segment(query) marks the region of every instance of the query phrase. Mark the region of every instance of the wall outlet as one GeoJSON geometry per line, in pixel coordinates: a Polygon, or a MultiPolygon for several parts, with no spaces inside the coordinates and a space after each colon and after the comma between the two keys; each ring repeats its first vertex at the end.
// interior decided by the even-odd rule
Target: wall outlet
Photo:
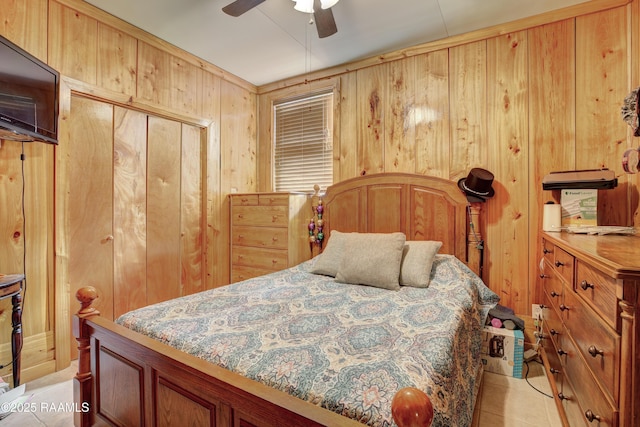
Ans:
{"type": "Polygon", "coordinates": [[[532,304],[532,318],[535,320],[541,319],[542,317],[542,309],[540,304],[532,304]]]}

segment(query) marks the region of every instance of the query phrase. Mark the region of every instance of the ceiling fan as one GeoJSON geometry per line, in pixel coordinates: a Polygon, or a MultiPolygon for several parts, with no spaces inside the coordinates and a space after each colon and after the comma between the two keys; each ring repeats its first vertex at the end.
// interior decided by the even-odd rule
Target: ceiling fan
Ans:
{"type": "MultiPolygon", "coordinates": [[[[307,13],[313,13],[316,26],[319,38],[324,38],[332,35],[337,32],[337,28],[331,8],[340,0],[293,0],[297,4],[293,7],[299,11],[307,13]]],[[[230,16],[237,17],[257,6],[266,0],[236,0],[221,9],[230,16]]]]}

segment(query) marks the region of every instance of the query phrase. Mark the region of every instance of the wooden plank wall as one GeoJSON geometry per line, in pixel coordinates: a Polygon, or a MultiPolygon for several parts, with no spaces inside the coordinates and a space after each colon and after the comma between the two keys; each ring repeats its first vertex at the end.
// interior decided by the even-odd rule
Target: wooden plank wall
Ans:
{"type": "MultiPolygon", "coordinates": [[[[228,242],[226,196],[233,189],[244,192],[256,191],[256,87],[101,11],[80,0],[36,0],[32,2],[0,0],[0,33],[51,65],[62,74],[59,147],[36,144],[25,144],[25,191],[26,233],[22,236],[21,144],[3,140],[0,149],[0,205],[1,221],[0,272],[23,272],[23,248],[27,248],[26,269],[29,284],[24,312],[23,382],[67,366],[76,351],[70,328],[70,314],[78,310],[74,295],[79,286],[94,285],[99,291],[99,309],[108,319],[140,306],[228,283],[228,242]]],[[[10,359],[10,325],[5,320],[0,331],[0,364],[10,359]]],[[[2,302],[0,319],[6,319],[9,302],[2,302]]],[[[0,371],[7,378],[10,368],[0,371]]]]}
{"type": "Polygon", "coordinates": [[[620,164],[624,150],[638,144],[619,115],[624,97],[639,84],[637,52],[638,1],[631,2],[590,2],[535,19],[524,20],[354,63],[259,87],[258,189],[268,191],[272,179],[268,161],[271,150],[270,104],[277,99],[311,90],[312,86],[331,85],[339,88],[340,120],[334,132],[335,182],[364,174],[397,171],[432,175],[452,180],[464,178],[472,167],[482,167],[494,172],[496,196],[482,206],[481,230],[486,242],[484,280],[501,296],[503,304],[522,314],[531,313],[531,304],[541,301],[536,285],[542,206],[548,200],[560,201],[558,191],[542,191],[541,179],[551,171],[605,168],[613,169],[620,182],[618,188],[599,192],[601,224],[634,225],[638,201],[637,176],[624,174],[620,164]]]}

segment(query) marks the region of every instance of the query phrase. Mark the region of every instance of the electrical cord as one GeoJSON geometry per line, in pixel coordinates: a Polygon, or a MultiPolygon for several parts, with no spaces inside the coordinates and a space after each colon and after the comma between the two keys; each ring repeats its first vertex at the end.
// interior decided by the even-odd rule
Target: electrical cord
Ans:
{"type": "MultiPolygon", "coordinates": [[[[529,361],[525,361],[524,364],[526,365],[525,378],[526,381],[533,389],[546,397],[553,399],[554,398],[553,396],[546,393],[537,388],[529,381],[528,376],[530,368],[529,367],[529,361]]],[[[537,363],[542,364],[542,363],[537,360],[532,360],[537,363]]]]}
{"type": "MultiPolygon", "coordinates": [[[[26,252],[26,226],[25,203],[25,172],[24,163],[25,159],[24,146],[25,142],[22,142],[20,159],[21,161],[21,176],[22,180],[21,195],[21,201],[22,205],[21,210],[23,220],[22,225],[23,253],[23,273],[24,277],[23,282],[23,294],[21,308],[24,307],[26,299],[27,284],[26,271],[26,263],[27,259],[26,252]]],[[[19,348],[16,349],[16,354],[8,364],[0,365],[0,369],[3,369],[14,364],[20,357],[23,345],[23,340],[20,340],[19,348]]]]}

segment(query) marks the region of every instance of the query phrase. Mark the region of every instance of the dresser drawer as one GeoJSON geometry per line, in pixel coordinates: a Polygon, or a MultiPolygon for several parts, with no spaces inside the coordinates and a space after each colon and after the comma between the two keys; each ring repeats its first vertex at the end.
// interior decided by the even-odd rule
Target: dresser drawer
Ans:
{"type": "Polygon", "coordinates": [[[232,226],[241,225],[276,227],[286,227],[288,224],[288,208],[285,206],[243,206],[233,207],[231,222],[232,220],[232,226]]]}
{"type": "Polygon", "coordinates": [[[547,240],[543,238],[542,245],[542,250],[544,259],[548,260],[550,264],[553,264],[554,258],[554,252],[555,246],[547,240]]]}
{"type": "Polygon", "coordinates": [[[565,388],[562,390],[568,390],[564,396],[571,400],[575,399],[579,405],[580,409],[580,416],[578,420],[567,411],[567,415],[572,425],[592,425],[600,427],[613,427],[617,426],[618,416],[618,412],[615,406],[602,392],[592,375],[589,369],[582,359],[581,355],[570,340],[563,344],[567,354],[567,361],[565,366],[566,374],[566,381],[570,384],[570,388],[565,388]],[[594,416],[593,424],[587,420],[587,416],[594,416]],[[575,396],[569,395],[569,393],[575,393],[575,396]],[[596,416],[600,418],[597,422],[596,416]]]}
{"type": "Polygon", "coordinates": [[[264,206],[288,206],[289,202],[289,194],[259,194],[259,205],[264,206]]]}
{"type": "Polygon", "coordinates": [[[230,198],[232,206],[257,206],[258,204],[259,198],[257,194],[240,194],[236,195],[232,195],[230,198]]]}
{"type": "Polygon", "coordinates": [[[556,387],[558,391],[561,391],[562,389],[564,378],[564,368],[561,363],[557,352],[557,348],[553,346],[553,341],[547,340],[543,342],[545,354],[549,365],[547,377],[555,380],[556,387]]]}
{"type": "Polygon", "coordinates": [[[288,258],[287,250],[269,249],[234,245],[232,248],[232,266],[241,265],[276,271],[287,268],[288,258]]]}
{"type": "Polygon", "coordinates": [[[616,295],[616,283],[614,279],[578,260],[576,263],[576,292],[592,307],[599,313],[612,328],[617,329],[618,310],[619,308],[616,295]]]}
{"type": "Polygon", "coordinates": [[[544,293],[548,298],[546,305],[552,306],[555,310],[559,310],[559,306],[563,303],[563,284],[554,270],[546,265],[545,268],[545,276],[542,280],[543,287],[544,293]]]}
{"type": "Polygon", "coordinates": [[[553,263],[555,268],[558,273],[568,284],[572,285],[574,277],[574,257],[560,248],[555,246],[554,251],[554,261],[553,263]]]}
{"type": "Polygon", "coordinates": [[[240,265],[236,265],[232,267],[231,276],[231,283],[233,283],[264,275],[274,272],[272,270],[247,266],[240,265]]]}
{"type": "Polygon", "coordinates": [[[614,399],[618,399],[618,382],[620,353],[619,355],[620,337],[607,325],[587,306],[577,296],[572,290],[565,293],[565,307],[564,319],[567,328],[587,364],[604,387],[614,399]]]}
{"type": "Polygon", "coordinates": [[[232,244],[237,245],[279,249],[287,249],[288,236],[288,232],[287,228],[243,226],[234,226],[232,229],[232,244]]]}
{"type": "Polygon", "coordinates": [[[556,347],[559,347],[558,338],[563,333],[564,327],[562,322],[560,318],[559,312],[552,306],[548,296],[549,295],[545,294],[544,299],[544,304],[546,307],[543,311],[543,327],[546,331],[544,338],[546,340],[553,340],[556,347]]]}

